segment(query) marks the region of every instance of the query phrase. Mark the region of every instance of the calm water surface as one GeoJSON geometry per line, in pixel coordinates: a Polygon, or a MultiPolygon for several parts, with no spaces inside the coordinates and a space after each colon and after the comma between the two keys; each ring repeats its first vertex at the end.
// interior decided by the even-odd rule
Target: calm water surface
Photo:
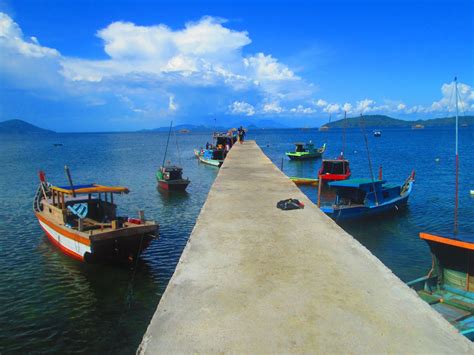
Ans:
{"type": "MultiPolygon", "coordinates": [[[[203,146],[211,133],[193,133],[179,136],[179,151],[172,138],[169,157],[184,167],[185,175],[192,180],[187,193],[170,196],[157,191],[154,174],[163,157],[166,133],[131,133],[105,134],[60,134],[52,136],[0,136],[0,258],[0,352],[95,352],[134,353],[177,263],[217,172],[215,168],[199,165],[193,155],[193,148],[203,146]],[[32,198],[38,183],[37,170],[44,169],[50,182],[67,184],[63,169],[64,164],[70,165],[75,183],[93,182],[129,186],[131,193],[118,199],[120,213],[132,215],[145,208],[147,218],[153,218],[160,223],[160,239],[153,242],[144,254],[136,268],[81,264],[64,256],[47,242],[32,212],[32,198]],[[62,147],[54,147],[52,143],[63,143],[62,147]]],[[[384,130],[381,138],[368,137],[375,171],[380,164],[384,166],[384,177],[393,182],[402,182],[414,168],[417,173],[416,183],[406,211],[395,216],[363,223],[347,224],[343,226],[405,281],[425,274],[431,262],[428,247],[417,237],[420,230],[450,230],[452,225],[454,180],[453,175],[453,130],[416,130],[384,130]]],[[[312,140],[317,144],[328,142],[326,157],[336,156],[341,148],[341,131],[324,132],[293,130],[261,130],[248,133],[248,138],[255,139],[269,157],[280,167],[284,151],[292,149],[292,142],[312,140]]],[[[474,130],[465,128],[460,134],[461,175],[460,180],[460,229],[466,233],[474,233],[474,199],[469,196],[469,190],[474,188],[474,130]]],[[[350,130],[347,134],[346,156],[350,159],[354,177],[369,177],[367,156],[360,130],[350,130]]],[[[289,175],[314,178],[321,162],[291,162],[285,159],[282,169],[289,175]]],[[[317,189],[303,188],[304,192],[315,202],[317,189]]]]}

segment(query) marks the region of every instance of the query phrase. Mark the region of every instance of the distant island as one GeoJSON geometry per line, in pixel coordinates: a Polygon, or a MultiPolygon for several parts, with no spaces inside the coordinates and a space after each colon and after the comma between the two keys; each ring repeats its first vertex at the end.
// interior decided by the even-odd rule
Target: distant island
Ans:
{"type": "MultiPolygon", "coordinates": [[[[398,119],[383,115],[364,115],[363,118],[365,127],[370,128],[392,128],[396,127],[403,128],[407,128],[415,126],[430,127],[439,127],[453,125],[455,124],[455,117],[450,117],[438,118],[423,120],[410,121],[398,119]]],[[[322,125],[331,128],[359,128],[361,123],[360,117],[352,117],[350,118],[338,120],[322,125]]],[[[459,126],[469,126],[474,125],[474,116],[459,116],[459,126]]]]}
{"type": "Polygon", "coordinates": [[[56,133],[56,132],[38,127],[22,120],[15,119],[0,122],[0,134],[33,134],[31,133],[40,134],[52,134],[56,133]]]}

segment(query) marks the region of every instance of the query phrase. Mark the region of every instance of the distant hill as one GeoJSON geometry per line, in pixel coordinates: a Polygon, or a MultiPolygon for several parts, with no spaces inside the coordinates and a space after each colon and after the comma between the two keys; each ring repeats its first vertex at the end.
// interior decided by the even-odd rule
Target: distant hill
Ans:
{"type": "MultiPolygon", "coordinates": [[[[363,116],[365,127],[370,128],[406,127],[410,127],[416,125],[422,125],[425,127],[439,127],[443,126],[454,125],[455,121],[455,117],[448,117],[423,120],[410,121],[398,119],[383,115],[367,115],[363,116]]],[[[342,119],[325,124],[323,125],[332,128],[343,128],[344,126],[347,128],[353,128],[360,127],[360,117],[351,117],[346,120],[342,119]]],[[[459,116],[459,125],[465,125],[474,126],[474,116],[459,116]]]]}
{"type": "Polygon", "coordinates": [[[0,133],[5,134],[28,134],[32,133],[43,134],[51,134],[56,132],[49,130],[41,128],[24,121],[18,119],[14,119],[0,122],[0,133]]]}

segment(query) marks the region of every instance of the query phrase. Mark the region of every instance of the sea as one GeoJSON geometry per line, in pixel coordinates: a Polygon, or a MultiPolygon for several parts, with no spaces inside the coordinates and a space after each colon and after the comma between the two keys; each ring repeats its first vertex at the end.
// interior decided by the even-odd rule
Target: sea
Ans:
{"type": "MultiPolygon", "coordinates": [[[[163,159],[168,133],[141,133],[78,133],[43,135],[0,135],[0,352],[111,353],[134,354],[180,257],[209,191],[218,172],[217,168],[199,164],[192,151],[212,141],[211,132],[176,133],[171,136],[167,157],[163,159]],[[154,241],[135,265],[84,264],[68,258],[49,243],[39,226],[32,209],[33,197],[39,182],[38,171],[43,170],[51,184],[67,185],[64,165],[69,166],[74,184],[95,183],[128,186],[131,193],[115,199],[121,214],[134,217],[140,210],[160,224],[159,239],[154,241]],[[155,173],[164,160],[181,165],[191,181],[186,193],[168,194],[157,189],[155,173]]],[[[454,223],[455,169],[454,127],[433,129],[384,129],[380,138],[373,137],[371,130],[366,131],[367,146],[361,129],[346,130],[344,154],[350,161],[353,177],[371,177],[370,169],[376,177],[382,165],[384,179],[394,183],[403,183],[414,169],[416,181],[406,209],[394,214],[354,223],[340,225],[405,282],[426,275],[432,264],[428,245],[418,238],[421,231],[452,232],[454,223]]],[[[293,149],[295,142],[312,142],[319,146],[326,142],[325,158],[337,157],[343,148],[343,131],[335,129],[325,132],[314,129],[261,129],[248,131],[247,139],[254,139],[269,158],[288,176],[315,177],[322,161],[290,162],[284,153],[293,149]]],[[[474,198],[469,191],[474,189],[474,129],[470,127],[459,130],[459,231],[474,236],[474,198]]],[[[313,201],[317,201],[317,188],[302,187],[303,192],[313,201]]]]}

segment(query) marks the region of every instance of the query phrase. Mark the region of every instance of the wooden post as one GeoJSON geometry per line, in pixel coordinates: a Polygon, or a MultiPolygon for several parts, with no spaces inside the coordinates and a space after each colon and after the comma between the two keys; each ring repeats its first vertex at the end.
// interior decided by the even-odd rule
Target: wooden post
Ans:
{"type": "Polygon", "coordinates": [[[64,209],[65,209],[65,194],[63,193],[61,193],[61,208],[64,209]]]}
{"type": "Polygon", "coordinates": [[[381,165],[379,168],[379,174],[378,179],[381,180],[382,180],[383,176],[383,172],[382,167],[381,165]]]}
{"type": "Polygon", "coordinates": [[[321,191],[322,186],[322,182],[321,175],[318,175],[318,195],[317,204],[318,208],[320,207],[321,191]]]}
{"type": "Polygon", "coordinates": [[[142,223],[146,222],[145,221],[144,211],[143,210],[139,210],[138,215],[139,213],[139,218],[142,223]]]}
{"type": "Polygon", "coordinates": [[[78,229],[79,231],[83,231],[83,220],[82,218],[78,218],[78,229]]]}
{"type": "Polygon", "coordinates": [[[55,206],[55,191],[56,190],[52,189],[52,205],[55,206]]]}
{"type": "Polygon", "coordinates": [[[111,204],[115,203],[114,202],[113,197],[113,193],[110,193],[110,196],[111,204]]]}
{"type": "Polygon", "coordinates": [[[118,223],[118,221],[116,220],[112,220],[111,225],[112,229],[115,229],[113,230],[117,229],[118,223]]]}

